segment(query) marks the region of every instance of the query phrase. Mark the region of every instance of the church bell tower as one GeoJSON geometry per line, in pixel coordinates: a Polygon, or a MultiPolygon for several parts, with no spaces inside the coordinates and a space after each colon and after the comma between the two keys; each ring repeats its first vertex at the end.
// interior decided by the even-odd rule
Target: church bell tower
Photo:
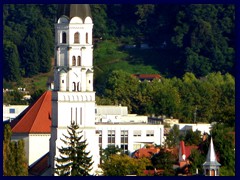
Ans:
{"type": "Polygon", "coordinates": [[[63,138],[62,134],[67,134],[67,126],[70,126],[72,121],[76,122],[83,131],[83,138],[87,140],[88,145],[86,150],[89,151],[93,161],[94,161],[92,173],[96,170],[99,163],[99,155],[98,138],[95,132],[95,93],[93,90],[93,54],[92,33],[93,25],[91,13],[89,5],[83,4],[63,4],[58,7],[57,21],[55,25],[55,47],[54,82],[54,89],[52,92],[52,121],[50,145],[50,163],[52,170],[52,174],[54,176],[55,158],[59,156],[58,148],[64,145],[60,139],[63,138]]]}

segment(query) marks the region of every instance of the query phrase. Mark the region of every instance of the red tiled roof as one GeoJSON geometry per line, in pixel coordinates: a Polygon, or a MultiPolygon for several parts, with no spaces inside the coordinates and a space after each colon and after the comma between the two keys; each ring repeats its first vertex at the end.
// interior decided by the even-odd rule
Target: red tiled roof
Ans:
{"type": "Polygon", "coordinates": [[[158,153],[160,150],[159,148],[151,147],[149,148],[143,148],[139,149],[134,153],[134,157],[137,158],[150,157],[154,154],[158,153]]]}
{"type": "Polygon", "coordinates": [[[133,76],[140,79],[159,79],[162,77],[158,74],[135,74],[131,75],[133,76]]]}
{"type": "Polygon", "coordinates": [[[184,141],[180,141],[181,154],[182,152],[181,156],[184,155],[185,155],[185,157],[186,161],[191,154],[191,150],[193,149],[197,149],[199,147],[194,145],[190,146],[185,146],[184,141]]]}
{"type": "Polygon", "coordinates": [[[51,107],[52,109],[51,100],[51,91],[46,91],[26,112],[22,117],[21,119],[17,120],[17,122],[12,121],[12,132],[15,133],[50,133],[51,131],[50,127],[51,125],[51,107]]]}

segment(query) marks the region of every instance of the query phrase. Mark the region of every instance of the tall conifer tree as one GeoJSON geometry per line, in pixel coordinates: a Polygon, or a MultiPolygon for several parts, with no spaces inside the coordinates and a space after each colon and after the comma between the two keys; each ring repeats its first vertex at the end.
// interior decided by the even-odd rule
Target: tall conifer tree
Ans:
{"type": "Polygon", "coordinates": [[[69,125],[67,130],[69,136],[65,135],[63,135],[65,139],[66,140],[62,139],[60,140],[66,145],[63,147],[59,148],[60,156],[60,157],[56,159],[57,162],[55,171],[57,175],[62,176],[88,176],[92,168],[91,167],[93,163],[92,160],[92,156],[89,156],[89,152],[85,150],[87,146],[86,139],[82,140],[83,135],[81,135],[82,131],[79,130],[79,126],[74,122],[72,122],[70,126],[69,125]]]}

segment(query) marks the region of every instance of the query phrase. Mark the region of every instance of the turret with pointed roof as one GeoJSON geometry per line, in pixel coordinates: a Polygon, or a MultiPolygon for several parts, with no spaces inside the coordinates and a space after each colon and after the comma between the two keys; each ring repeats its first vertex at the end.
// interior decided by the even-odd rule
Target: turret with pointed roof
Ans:
{"type": "Polygon", "coordinates": [[[206,159],[207,160],[203,163],[204,175],[207,176],[219,176],[219,167],[222,165],[217,161],[215,152],[213,143],[212,136],[211,139],[210,144],[208,152],[206,159]]]}

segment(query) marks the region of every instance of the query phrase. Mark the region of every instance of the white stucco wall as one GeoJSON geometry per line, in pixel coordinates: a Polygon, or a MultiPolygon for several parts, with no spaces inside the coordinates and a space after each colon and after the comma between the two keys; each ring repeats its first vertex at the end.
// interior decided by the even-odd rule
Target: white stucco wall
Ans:
{"type": "Polygon", "coordinates": [[[101,130],[102,132],[102,149],[107,148],[108,144],[108,130],[115,130],[115,146],[118,145],[118,147],[121,147],[121,130],[127,130],[128,132],[128,149],[131,153],[135,151],[138,144],[139,145],[143,148],[143,145],[155,143],[155,144],[160,145],[163,143],[163,125],[159,125],[141,124],[125,123],[127,124],[112,124],[106,123],[108,124],[97,124],[96,126],[96,130],[101,130]],[[147,136],[146,133],[149,129],[154,131],[154,136],[147,136]],[[141,136],[135,137],[134,135],[134,131],[136,130],[140,130],[141,132],[141,136]]]}
{"type": "Polygon", "coordinates": [[[198,123],[196,124],[186,124],[180,123],[176,125],[178,126],[180,131],[183,131],[192,130],[193,132],[199,130],[197,131],[201,131],[201,134],[206,133],[210,134],[211,126],[212,128],[211,124],[198,123]]]}
{"type": "Polygon", "coordinates": [[[3,121],[10,119],[16,118],[16,117],[28,107],[28,105],[6,105],[8,106],[4,105],[3,106],[3,121]],[[14,112],[15,113],[11,112],[10,112],[10,108],[12,112],[13,110],[14,112]]]}
{"type": "Polygon", "coordinates": [[[49,152],[49,146],[50,134],[30,134],[29,137],[29,165],[31,165],[39,159],[44,155],[49,152]]]}

